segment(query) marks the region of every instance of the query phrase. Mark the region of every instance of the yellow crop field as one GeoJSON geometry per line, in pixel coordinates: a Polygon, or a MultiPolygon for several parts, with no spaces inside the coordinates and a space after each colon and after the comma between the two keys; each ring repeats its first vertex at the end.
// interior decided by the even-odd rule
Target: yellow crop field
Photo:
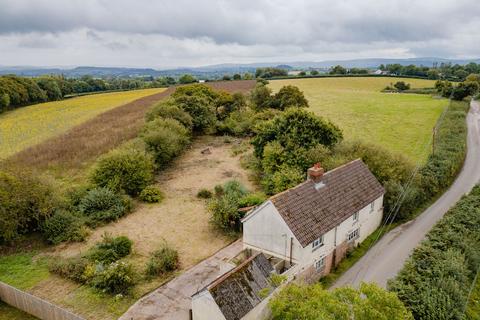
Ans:
{"type": "Polygon", "coordinates": [[[303,91],[310,104],[310,110],[332,121],[342,129],[345,139],[357,139],[380,145],[394,152],[402,153],[414,161],[425,161],[430,151],[428,147],[432,134],[432,130],[438,118],[449,102],[429,95],[414,94],[382,93],[381,90],[391,83],[398,81],[404,81],[410,84],[412,88],[434,87],[434,80],[405,79],[386,77],[373,77],[339,78],[325,78],[291,79],[270,81],[269,85],[275,92],[285,85],[295,85],[303,91]]]}
{"type": "Polygon", "coordinates": [[[166,88],[155,88],[149,89],[89,95],[59,101],[43,103],[20,108],[0,115],[0,159],[5,158],[23,149],[41,142],[49,138],[64,132],[73,127],[106,111],[140,98],[161,92],[166,88]]]}

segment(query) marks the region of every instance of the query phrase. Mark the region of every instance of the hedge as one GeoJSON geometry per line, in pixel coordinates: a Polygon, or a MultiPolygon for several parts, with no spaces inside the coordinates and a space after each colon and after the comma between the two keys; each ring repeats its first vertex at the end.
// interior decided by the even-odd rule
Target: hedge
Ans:
{"type": "Polygon", "coordinates": [[[464,196],[432,229],[427,235],[425,240],[416,248],[394,281],[389,282],[389,289],[397,293],[399,297],[412,312],[416,319],[464,319],[464,309],[467,303],[468,295],[480,263],[480,186],[476,186],[468,196],[464,196]]]}

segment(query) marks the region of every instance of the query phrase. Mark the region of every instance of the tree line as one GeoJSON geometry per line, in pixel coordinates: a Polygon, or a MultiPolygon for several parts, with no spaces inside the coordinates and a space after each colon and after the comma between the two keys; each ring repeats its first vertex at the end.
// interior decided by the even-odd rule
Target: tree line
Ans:
{"type": "Polygon", "coordinates": [[[409,65],[405,66],[398,64],[379,65],[379,69],[392,75],[407,76],[412,76],[431,79],[435,80],[442,79],[457,81],[464,81],[468,75],[480,73],[480,65],[473,62],[465,65],[446,63],[442,63],[438,66],[436,65],[432,67],[409,65]]]}

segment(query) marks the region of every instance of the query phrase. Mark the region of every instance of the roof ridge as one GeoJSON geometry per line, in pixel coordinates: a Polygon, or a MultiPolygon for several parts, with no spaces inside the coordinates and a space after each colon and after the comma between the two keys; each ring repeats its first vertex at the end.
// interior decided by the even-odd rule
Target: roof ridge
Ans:
{"type": "MultiPolygon", "coordinates": [[[[280,196],[289,192],[290,191],[295,189],[311,181],[312,180],[306,180],[293,187],[287,189],[268,198],[268,200],[274,200],[280,196]]],[[[358,158],[351,161],[337,167],[325,172],[324,175],[329,175],[329,174],[354,163],[358,161],[363,162],[361,158],[358,158]]]]}

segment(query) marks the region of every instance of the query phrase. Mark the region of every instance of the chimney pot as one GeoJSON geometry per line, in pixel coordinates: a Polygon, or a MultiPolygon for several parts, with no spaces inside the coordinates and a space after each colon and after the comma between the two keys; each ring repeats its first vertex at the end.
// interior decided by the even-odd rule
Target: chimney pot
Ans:
{"type": "Polygon", "coordinates": [[[309,168],[307,172],[308,180],[311,180],[315,183],[321,182],[320,181],[324,173],[324,169],[321,167],[320,163],[316,163],[312,166],[314,167],[309,168]]]}

